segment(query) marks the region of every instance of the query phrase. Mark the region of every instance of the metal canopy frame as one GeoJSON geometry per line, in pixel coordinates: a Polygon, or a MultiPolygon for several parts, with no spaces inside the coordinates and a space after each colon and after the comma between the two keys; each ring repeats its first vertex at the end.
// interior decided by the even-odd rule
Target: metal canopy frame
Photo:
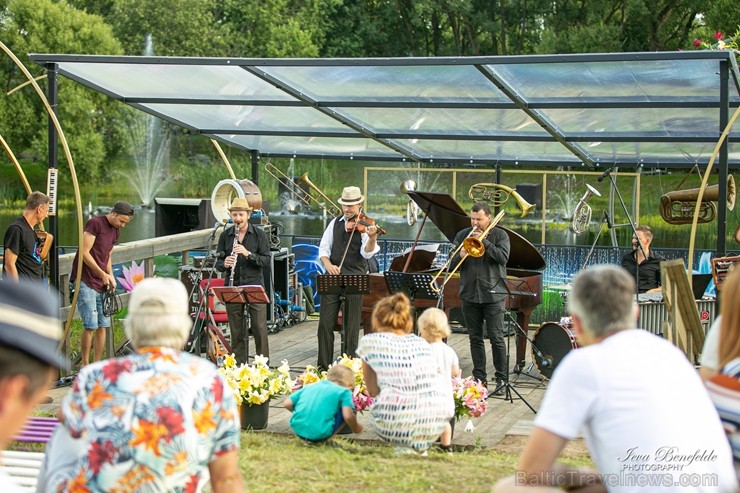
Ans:
{"type": "MultiPolygon", "coordinates": [[[[347,59],[254,59],[30,54],[31,60],[63,76],[176,125],[234,147],[267,156],[494,166],[499,165],[611,167],[688,167],[706,164],[727,121],[729,110],[740,106],[740,73],[732,51],[683,51],[673,52],[475,57],[347,59]]],[[[740,167],[740,131],[732,131],[721,155],[718,168],[740,167]]]]}

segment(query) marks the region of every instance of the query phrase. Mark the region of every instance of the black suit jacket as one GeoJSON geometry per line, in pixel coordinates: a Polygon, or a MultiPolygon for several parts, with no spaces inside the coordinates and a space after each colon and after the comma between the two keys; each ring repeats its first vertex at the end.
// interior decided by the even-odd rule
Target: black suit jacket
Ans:
{"type": "MultiPolygon", "coordinates": [[[[505,286],[506,272],[506,265],[508,261],[510,250],[510,240],[508,234],[501,229],[494,227],[482,242],[486,252],[480,257],[476,258],[468,255],[459,269],[461,279],[460,286],[460,297],[464,301],[475,303],[482,303],[501,302],[507,295],[505,286]]],[[[458,232],[455,238],[454,245],[456,249],[472,230],[472,226],[458,232]]],[[[451,262],[452,269],[460,262],[459,252],[451,262]]]]}

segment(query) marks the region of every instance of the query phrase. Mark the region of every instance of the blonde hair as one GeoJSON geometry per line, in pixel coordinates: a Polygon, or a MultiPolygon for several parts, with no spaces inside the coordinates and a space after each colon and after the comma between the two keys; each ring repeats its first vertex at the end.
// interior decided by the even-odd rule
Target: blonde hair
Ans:
{"type": "Polygon", "coordinates": [[[740,304],[740,268],[735,267],[727,276],[722,286],[721,295],[721,306],[720,310],[721,316],[720,326],[719,355],[719,369],[721,369],[728,363],[740,355],[740,309],[737,308],[740,304]]]}
{"type": "Polygon", "coordinates": [[[329,369],[327,375],[327,380],[343,387],[354,387],[355,379],[354,371],[350,368],[342,364],[336,364],[329,369]]]}
{"type": "Polygon", "coordinates": [[[419,317],[417,321],[420,334],[426,341],[436,341],[448,337],[451,332],[445,312],[439,308],[433,307],[425,310],[419,317]]]}
{"type": "Polygon", "coordinates": [[[372,324],[374,332],[389,332],[393,331],[410,333],[413,326],[413,319],[409,299],[402,293],[398,293],[381,299],[375,306],[372,313],[372,324]]]}

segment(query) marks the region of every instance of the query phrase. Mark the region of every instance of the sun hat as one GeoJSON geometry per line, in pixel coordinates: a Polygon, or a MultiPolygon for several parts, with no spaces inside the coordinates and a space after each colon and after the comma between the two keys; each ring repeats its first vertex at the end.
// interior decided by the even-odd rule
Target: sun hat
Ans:
{"type": "Polygon", "coordinates": [[[43,283],[21,279],[18,283],[6,280],[0,283],[0,345],[17,349],[51,366],[64,370],[69,370],[70,366],[68,361],[57,349],[62,333],[59,315],[59,299],[43,283]]]}
{"type": "Polygon", "coordinates": [[[362,194],[360,188],[353,186],[343,188],[341,199],[338,199],[338,202],[343,205],[353,205],[358,204],[364,202],[365,198],[362,194]]]}
{"type": "Polygon", "coordinates": [[[246,198],[238,197],[232,201],[231,208],[230,206],[229,211],[251,211],[252,209],[248,202],[246,198]]]}
{"type": "Polygon", "coordinates": [[[157,277],[151,277],[143,280],[135,285],[130,297],[128,306],[129,314],[178,315],[188,316],[189,311],[188,294],[184,284],[177,279],[157,277]]]}

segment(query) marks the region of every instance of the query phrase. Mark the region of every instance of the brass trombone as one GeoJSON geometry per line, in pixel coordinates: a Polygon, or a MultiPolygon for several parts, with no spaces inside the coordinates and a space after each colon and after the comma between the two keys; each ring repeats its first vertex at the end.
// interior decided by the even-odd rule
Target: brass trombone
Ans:
{"type": "Polygon", "coordinates": [[[468,193],[469,197],[477,202],[486,202],[490,204],[494,207],[500,207],[508,200],[510,196],[514,197],[515,201],[522,212],[520,217],[526,217],[536,205],[529,203],[514,189],[505,185],[493,183],[478,183],[471,186],[468,193]]]}
{"type": "Polygon", "coordinates": [[[295,182],[287,175],[270,163],[265,164],[265,171],[286,188],[286,190],[309,207],[315,203],[329,215],[333,217],[342,215],[342,209],[329,199],[316,185],[312,183],[308,177],[308,172],[303,173],[295,182]],[[315,198],[300,187],[301,183],[305,184],[319,195],[327,204],[315,198]]]}
{"type": "Polygon", "coordinates": [[[481,257],[485,252],[485,248],[482,241],[489,233],[501,220],[505,214],[505,211],[500,211],[492,220],[488,227],[476,238],[472,237],[476,230],[474,227],[468,235],[448,258],[446,262],[433,278],[430,283],[430,287],[434,292],[438,293],[442,292],[446,284],[454,273],[458,270],[467,257],[461,259],[451,272],[448,273],[441,286],[437,287],[436,282],[439,277],[449,265],[454,257],[459,253],[461,249],[465,249],[468,255],[477,258],[481,257]]]}

